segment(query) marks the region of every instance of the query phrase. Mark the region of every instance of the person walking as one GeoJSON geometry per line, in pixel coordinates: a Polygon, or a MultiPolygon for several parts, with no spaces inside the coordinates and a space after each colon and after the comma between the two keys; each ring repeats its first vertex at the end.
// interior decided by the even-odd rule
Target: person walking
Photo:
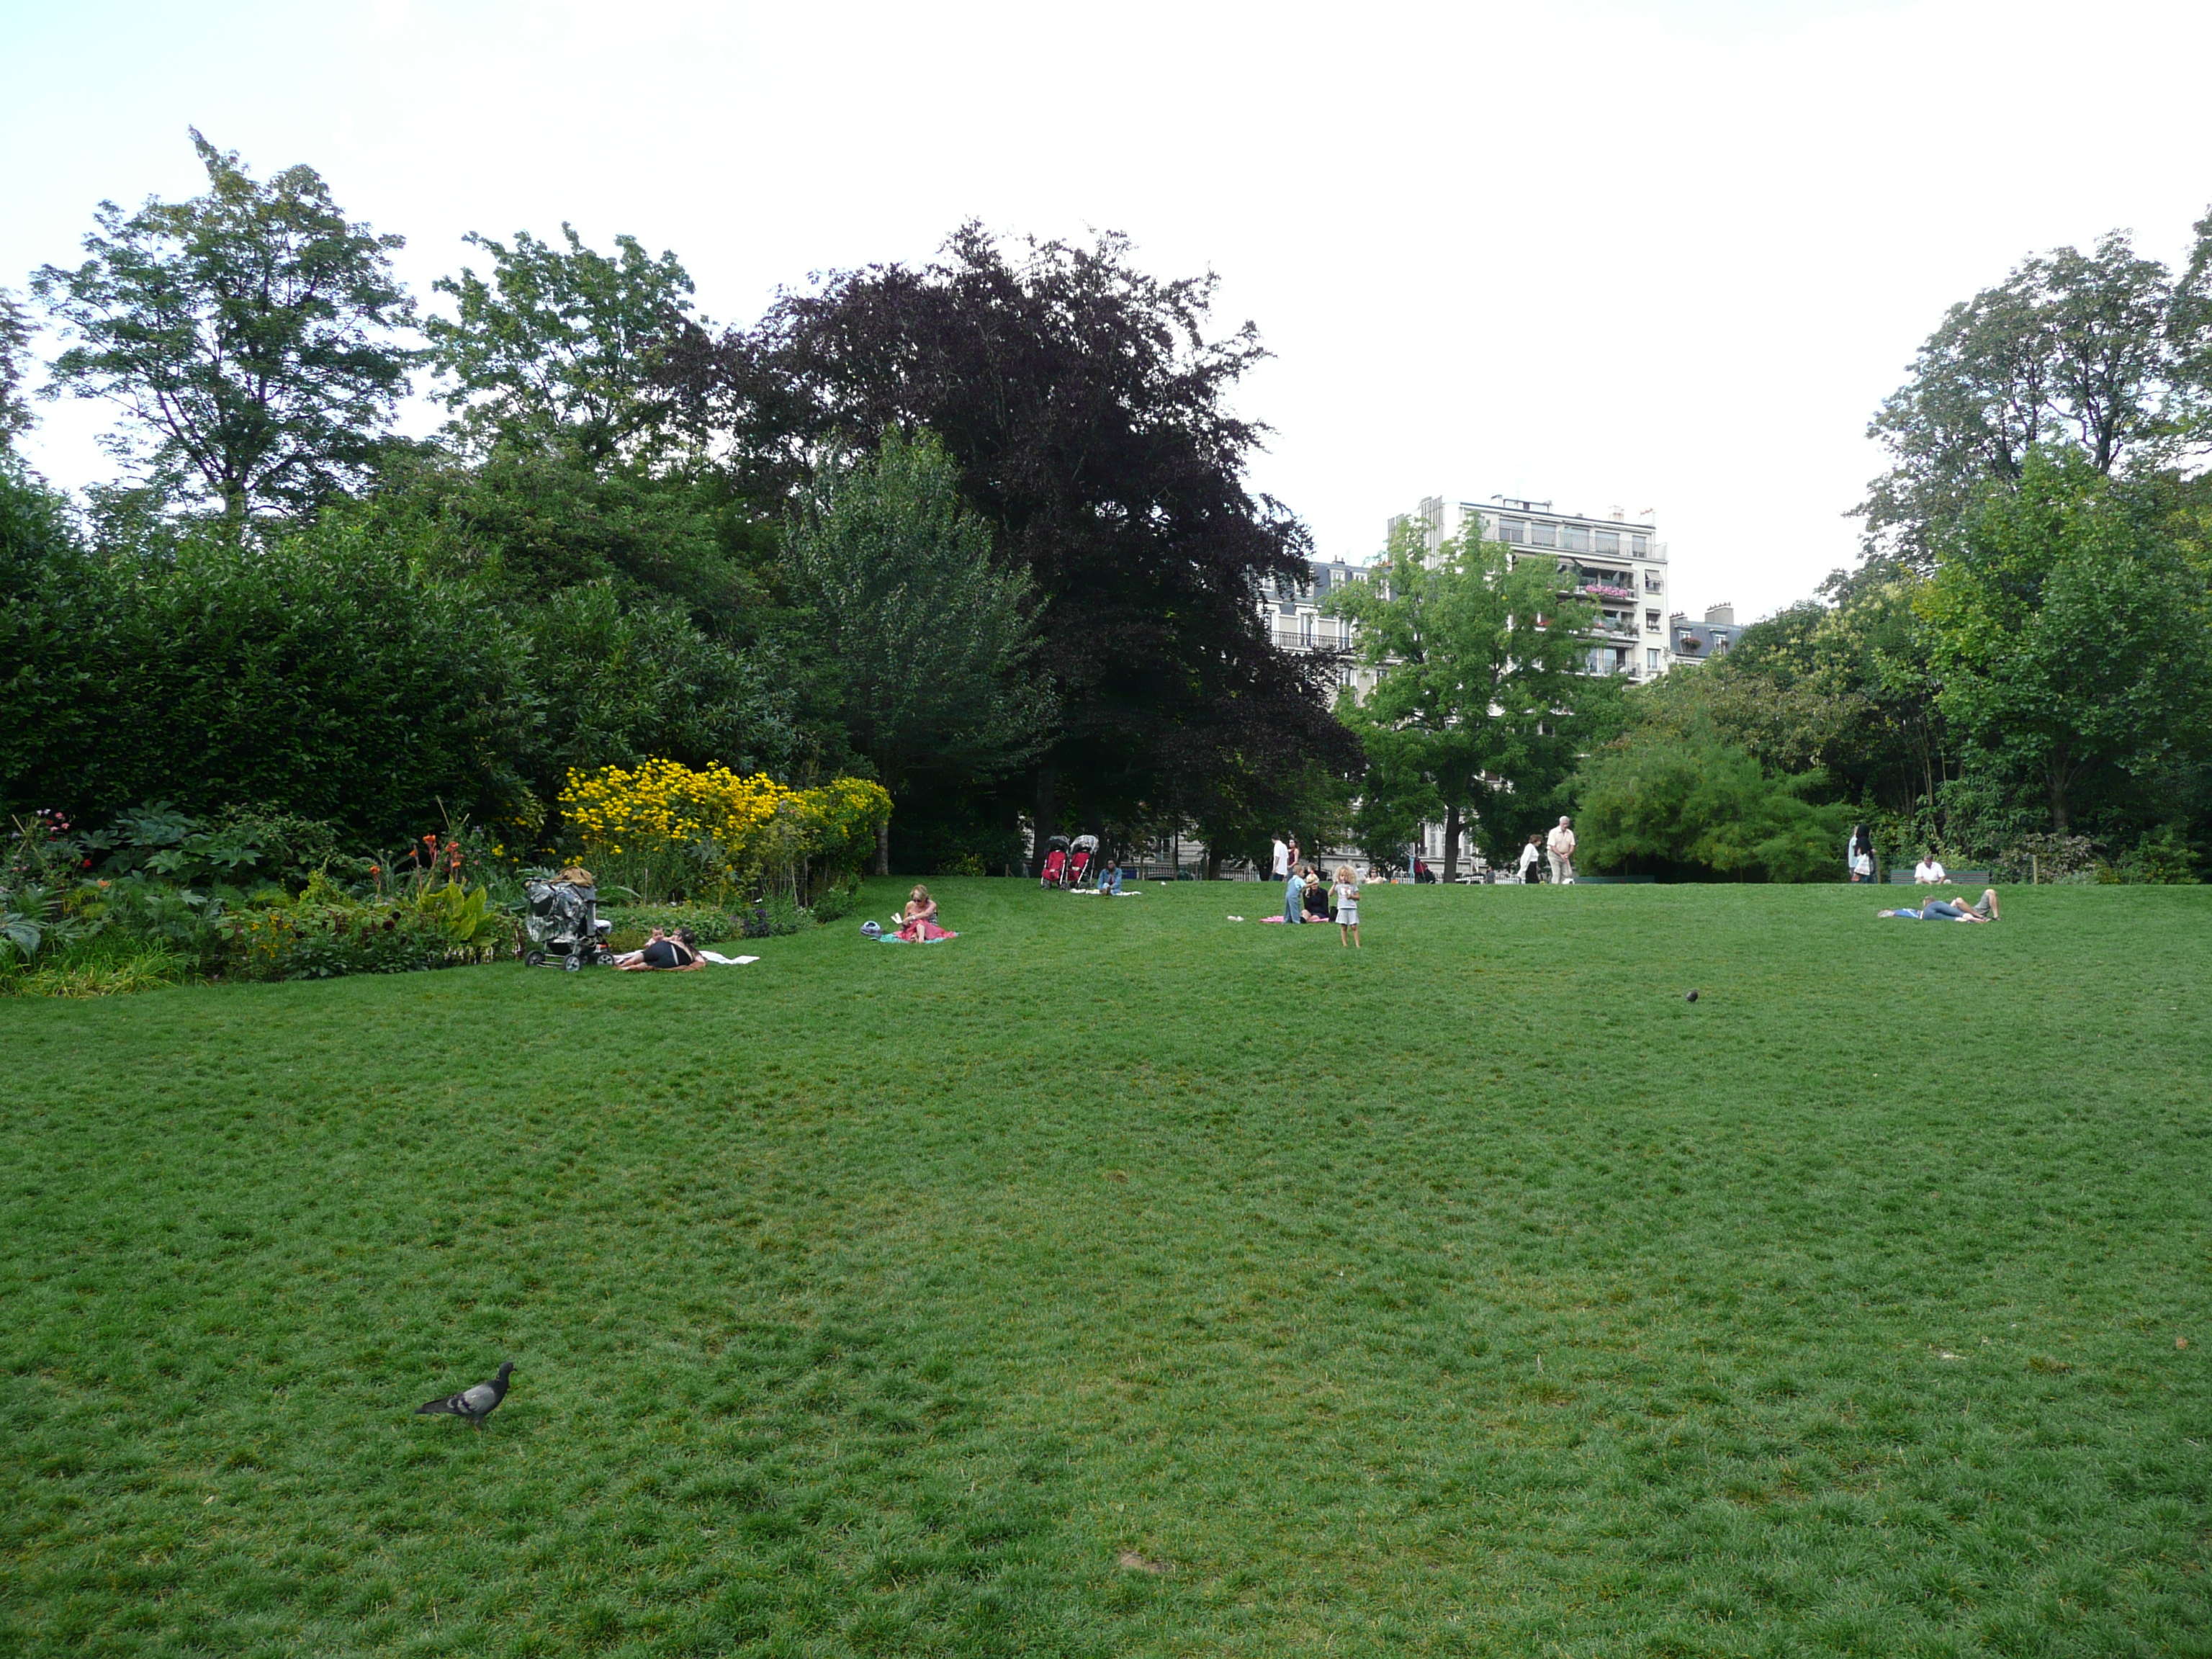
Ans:
{"type": "Polygon", "coordinates": [[[1549,834],[1546,842],[1553,881],[1559,884],[1571,884],[1575,878],[1573,858],[1577,841],[1571,829],[1570,817],[1563,816],[1549,834]]]}
{"type": "Polygon", "coordinates": [[[1847,862],[1850,881],[1855,884],[1872,881],[1874,878],[1873,845],[1869,827],[1863,823],[1854,827],[1847,851],[1847,862]]]}
{"type": "Polygon", "coordinates": [[[1291,868],[1290,851],[1283,837],[1279,834],[1273,841],[1272,862],[1272,873],[1274,879],[1279,882],[1286,878],[1291,868]]]}
{"type": "Polygon", "coordinates": [[[1522,884],[1534,884],[1540,880],[1539,870],[1542,857],[1539,836],[1530,835],[1519,855],[1517,865],[1517,878],[1522,884]]]}

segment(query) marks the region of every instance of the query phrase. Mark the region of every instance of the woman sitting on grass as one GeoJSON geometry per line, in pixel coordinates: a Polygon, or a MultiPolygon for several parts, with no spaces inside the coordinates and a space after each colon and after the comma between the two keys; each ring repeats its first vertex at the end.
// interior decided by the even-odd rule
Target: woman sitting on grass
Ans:
{"type": "Polygon", "coordinates": [[[1985,889],[1980,899],[1971,906],[1957,901],[1932,898],[1917,909],[1909,908],[1878,911],[1878,917],[1900,919],[1952,921],[1973,923],[1991,922],[1999,920],[1998,901],[1994,888],[1985,889]]]}
{"type": "Polygon", "coordinates": [[[938,906],[924,885],[917,884],[911,891],[908,901],[902,913],[896,937],[905,942],[933,942],[957,937],[957,933],[944,929],[937,923],[938,906]]]}
{"type": "Polygon", "coordinates": [[[1302,899],[1303,921],[1307,923],[1318,923],[1325,925],[1331,920],[1329,891],[1316,871],[1309,866],[1305,872],[1304,885],[1302,899]]]}

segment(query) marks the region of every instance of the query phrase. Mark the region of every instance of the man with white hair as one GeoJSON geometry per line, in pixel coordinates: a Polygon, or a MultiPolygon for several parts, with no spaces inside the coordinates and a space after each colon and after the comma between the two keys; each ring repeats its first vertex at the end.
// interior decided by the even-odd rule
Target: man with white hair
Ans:
{"type": "Polygon", "coordinates": [[[1570,817],[1563,816],[1547,836],[1546,844],[1553,880],[1555,884],[1571,884],[1574,879],[1573,857],[1577,841],[1571,829],[1570,817]]]}

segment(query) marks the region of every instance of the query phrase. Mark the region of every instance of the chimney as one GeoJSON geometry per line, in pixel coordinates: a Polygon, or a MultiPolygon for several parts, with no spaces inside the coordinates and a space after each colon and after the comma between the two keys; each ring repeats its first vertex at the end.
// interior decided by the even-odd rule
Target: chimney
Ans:
{"type": "Polygon", "coordinates": [[[1618,522],[1625,521],[1625,516],[1623,509],[1618,506],[1613,506],[1610,510],[1610,517],[1612,520],[1618,522]]]}
{"type": "Polygon", "coordinates": [[[1724,602],[1718,605],[1711,605],[1706,609],[1705,621],[1708,626],[1734,626],[1735,621],[1732,603],[1724,602]]]}

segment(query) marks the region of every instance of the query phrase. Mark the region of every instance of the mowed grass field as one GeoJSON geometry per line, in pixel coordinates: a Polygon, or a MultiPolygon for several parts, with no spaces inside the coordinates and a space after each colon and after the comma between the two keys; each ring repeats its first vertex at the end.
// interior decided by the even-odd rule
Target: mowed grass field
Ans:
{"type": "Polygon", "coordinates": [[[1224,920],[1276,908],[1272,888],[1192,884],[1110,902],[978,880],[936,884],[959,940],[929,949],[869,945],[850,922],[763,945],[759,964],[682,976],[491,969],[285,986],[196,988],[94,1003],[0,1002],[0,1650],[11,1655],[2200,1655],[2211,1653],[2212,890],[2014,890],[1996,927],[1877,922],[1864,889],[1382,889],[1365,900],[1366,941],[1224,920]],[[514,1359],[514,1391],[484,1431],[411,1408],[514,1359]]]}

